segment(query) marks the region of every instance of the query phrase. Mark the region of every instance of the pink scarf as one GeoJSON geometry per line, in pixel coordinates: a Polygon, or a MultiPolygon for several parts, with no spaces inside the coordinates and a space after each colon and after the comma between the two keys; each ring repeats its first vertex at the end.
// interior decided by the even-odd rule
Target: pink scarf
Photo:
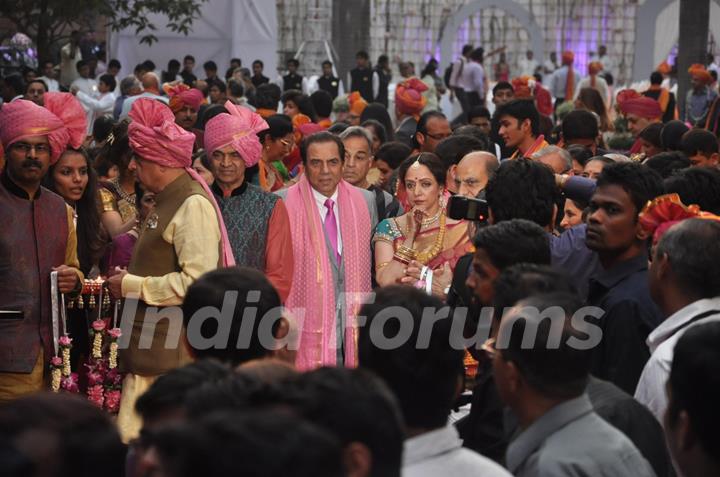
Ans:
{"type": "MultiPolygon", "coordinates": [[[[309,182],[304,175],[298,183],[288,189],[286,204],[290,221],[295,261],[293,284],[286,305],[301,320],[300,340],[296,364],[299,370],[309,370],[325,365],[335,366],[337,360],[336,305],[332,271],[324,236],[323,226],[309,182]]],[[[345,280],[347,320],[345,328],[345,366],[352,367],[357,366],[357,330],[356,317],[363,300],[371,290],[370,259],[371,222],[367,205],[361,193],[343,180],[338,185],[338,204],[343,248],[342,259],[345,269],[345,280]]]]}

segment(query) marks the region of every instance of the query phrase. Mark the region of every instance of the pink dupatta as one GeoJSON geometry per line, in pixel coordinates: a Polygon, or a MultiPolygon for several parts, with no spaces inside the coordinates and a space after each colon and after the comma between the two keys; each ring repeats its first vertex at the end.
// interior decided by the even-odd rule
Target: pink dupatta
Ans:
{"type": "MultiPolygon", "coordinates": [[[[337,365],[336,306],[332,271],[324,236],[323,226],[309,182],[304,175],[298,183],[288,189],[286,201],[292,234],[295,263],[292,286],[286,305],[300,321],[300,338],[296,366],[301,370],[309,370],[325,365],[337,365]]],[[[357,366],[357,330],[356,317],[366,295],[371,291],[370,260],[371,221],[366,202],[361,193],[343,180],[338,185],[338,205],[343,248],[342,259],[345,269],[346,312],[347,319],[345,327],[345,366],[352,367],[357,366]]]]}

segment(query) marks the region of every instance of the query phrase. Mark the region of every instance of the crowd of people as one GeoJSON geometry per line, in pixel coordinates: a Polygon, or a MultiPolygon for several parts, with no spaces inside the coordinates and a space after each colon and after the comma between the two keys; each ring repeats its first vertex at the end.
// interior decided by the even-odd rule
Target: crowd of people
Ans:
{"type": "Polygon", "coordinates": [[[615,90],[603,71],[618,69],[602,47],[583,78],[570,51],[561,53],[561,64],[538,65],[528,51],[522,76],[510,80],[508,69],[495,68],[499,80],[492,87],[483,69],[484,49],[467,45],[441,79],[433,61],[416,77],[413,64],[403,63],[395,82],[386,55],[373,67],[363,50],[344,84],[327,60],[318,79],[302,77],[297,59],[287,61],[287,73],[272,81],[258,59],[249,71],[233,58],[223,81],[214,62],[204,62],[205,80],[194,75],[195,59],[171,60],[160,74],[150,60],[136,66],[133,75],[118,79],[121,64],[112,59],[103,72],[98,64],[79,58],[75,37],[63,52],[59,79],[52,61],[42,64],[42,77],[5,76],[0,114],[0,224],[0,466],[7,475],[219,476],[224,475],[518,475],[708,476],[720,473],[720,452],[713,431],[718,422],[720,330],[720,186],[717,90],[709,69],[693,64],[685,114],[680,117],[667,63],[651,74],[649,88],[615,90]],[[450,118],[438,108],[441,95],[450,94],[459,114],[450,118]]]}

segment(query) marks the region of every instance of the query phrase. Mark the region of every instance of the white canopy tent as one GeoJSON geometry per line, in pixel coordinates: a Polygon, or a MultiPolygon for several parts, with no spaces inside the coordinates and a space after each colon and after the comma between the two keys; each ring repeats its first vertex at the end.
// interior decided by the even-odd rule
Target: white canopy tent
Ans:
{"type": "Polygon", "coordinates": [[[108,59],[117,58],[122,64],[121,77],[132,74],[134,66],[148,59],[154,62],[158,71],[166,69],[169,59],[177,59],[182,63],[183,57],[188,54],[193,55],[196,60],[195,75],[199,78],[205,77],[201,64],[211,59],[217,63],[219,76],[223,76],[231,58],[236,57],[242,59],[243,67],[251,68],[251,62],[258,58],[264,62],[264,74],[273,79],[275,75],[277,59],[277,19],[275,2],[263,0],[209,0],[201,5],[201,17],[193,21],[192,30],[187,36],[173,32],[166,28],[167,18],[159,15],[151,15],[151,20],[158,28],[154,33],[159,40],[151,46],[139,43],[139,36],[132,30],[126,30],[110,33],[108,59]]]}

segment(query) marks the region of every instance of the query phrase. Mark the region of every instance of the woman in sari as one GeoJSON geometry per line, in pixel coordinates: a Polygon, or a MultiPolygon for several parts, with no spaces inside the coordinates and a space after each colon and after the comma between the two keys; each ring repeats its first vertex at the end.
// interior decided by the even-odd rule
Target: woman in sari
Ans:
{"type": "Polygon", "coordinates": [[[273,115],[266,119],[269,128],[260,132],[258,136],[263,147],[262,156],[257,165],[247,170],[246,175],[251,183],[260,187],[267,192],[274,192],[283,188],[289,177],[288,171],[283,163],[283,159],[291,152],[295,144],[292,122],[284,115],[273,115]]]}
{"type": "Polygon", "coordinates": [[[450,282],[457,259],[473,250],[467,232],[467,222],[453,220],[447,217],[444,190],[446,171],[442,161],[433,153],[422,153],[411,158],[411,165],[401,173],[399,180],[404,184],[410,209],[405,215],[384,220],[378,226],[373,240],[375,261],[376,281],[381,286],[399,283],[413,285],[440,296],[445,296],[445,289],[450,282]]]}

